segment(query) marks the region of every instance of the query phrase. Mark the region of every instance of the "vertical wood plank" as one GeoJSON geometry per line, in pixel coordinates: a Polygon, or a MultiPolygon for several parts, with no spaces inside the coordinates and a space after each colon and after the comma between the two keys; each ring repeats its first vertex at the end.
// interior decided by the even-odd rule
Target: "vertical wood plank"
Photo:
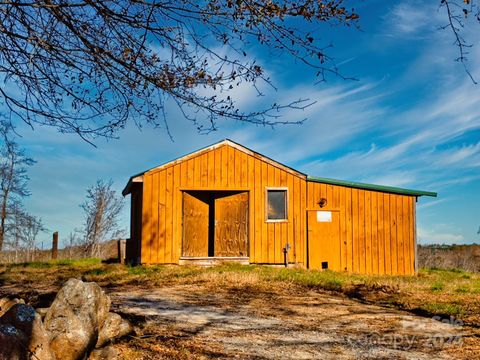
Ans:
{"type": "Polygon", "coordinates": [[[222,160],[221,167],[221,184],[223,188],[227,188],[228,184],[228,173],[229,153],[229,147],[225,145],[220,148],[221,152],[221,162],[222,160]]]}
{"type": "Polygon", "coordinates": [[[327,188],[326,184],[321,184],[320,186],[318,199],[319,201],[322,197],[327,199],[327,209],[330,208],[332,200],[327,197],[327,188]]]}
{"type": "Polygon", "coordinates": [[[302,261],[305,265],[307,261],[307,254],[306,241],[307,235],[306,230],[307,226],[307,221],[306,217],[307,215],[305,210],[306,208],[306,181],[302,179],[295,178],[299,180],[300,186],[300,204],[296,206],[299,214],[297,218],[301,220],[296,222],[297,226],[297,230],[300,234],[299,240],[301,245],[302,251],[302,261]]]}
{"type": "MultiPolygon", "coordinates": [[[[239,165],[237,166],[239,171],[239,174],[237,178],[237,183],[238,187],[243,188],[245,188],[249,186],[248,181],[248,160],[249,156],[248,156],[242,152],[236,150],[236,156],[238,156],[239,160],[239,165]]],[[[235,161],[236,161],[237,164],[237,158],[235,161]]]]}
{"type": "MultiPolygon", "coordinates": [[[[274,261],[277,265],[283,263],[283,255],[282,250],[284,246],[284,223],[274,223],[275,234],[274,237],[274,261]]],[[[281,172],[282,172],[279,168],[273,167],[274,171],[274,186],[277,187],[281,186],[281,172]]]]}
{"type": "Polygon", "coordinates": [[[249,202],[248,206],[249,218],[249,254],[250,262],[256,263],[257,261],[256,247],[255,230],[256,223],[255,220],[255,159],[252,156],[248,156],[247,161],[247,178],[249,193],[249,202]]]}
{"type": "Polygon", "coordinates": [[[210,186],[214,187],[214,183],[215,185],[220,187],[222,184],[222,148],[216,148],[214,152],[214,182],[211,183],[210,186]]]}
{"type": "Polygon", "coordinates": [[[389,193],[390,209],[390,218],[391,224],[390,233],[391,245],[390,243],[391,254],[392,270],[392,274],[396,275],[399,274],[398,269],[398,258],[397,251],[398,247],[397,242],[397,215],[396,196],[389,193]]]}
{"type": "Polygon", "coordinates": [[[266,207],[265,188],[268,183],[268,166],[265,162],[261,162],[262,172],[262,184],[260,193],[261,205],[262,211],[256,215],[262,220],[260,221],[262,228],[262,258],[265,260],[262,262],[268,263],[270,262],[269,255],[269,234],[266,221],[266,210],[265,212],[266,207]]]}
{"type": "Polygon", "coordinates": [[[346,187],[339,187],[340,197],[340,204],[339,208],[340,212],[339,214],[340,218],[340,239],[341,263],[340,267],[342,271],[348,271],[347,258],[347,225],[346,202],[346,187]]]}
{"type": "Polygon", "coordinates": [[[307,206],[309,209],[313,209],[315,207],[314,202],[315,202],[313,186],[314,186],[314,183],[312,182],[307,182],[307,194],[308,192],[307,201],[307,206]]]}
{"type": "Polygon", "coordinates": [[[227,185],[230,189],[235,187],[235,177],[236,173],[237,165],[235,161],[235,150],[233,147],[227,146],[228,154],[228,164],[226,164],[226,168],[228,169],[228,176],[227,185]]]}
{"type": "Polygon", "coordinates": [[[377,195],[378,209],[377,213],[378,215],[377,219],[378,223],[378,246],[379,268],[379,274],[386,274],[385,263],[385,228],[384,205],[384,194],[379,192],[377,195]]]}
{"type": "Polygon", "coordinates": [[[188,178],[187,180],[188,174],[188,169],[187,162],[182,162],[176,166],[180,166],[180,185],[183,189],[188,183],[188,178]]]}
{"type": "Polygon", "coordinates": [[[181,244],[182,240],[181,236],[182,232],[182,224],[181,220],[182,214],[182,208],[180,200],[181,196],[180,190],[178,188],[180,181],[180,166],[175,164],[174,169],[174,183],[172,186],[172,196],[174,205],[172,209],[173,213],[173,228],[172,251],[172,263],[178,263],[181,252],[181,244]]]}
{"type": "Polygon", "coordinates": [[[331,187],[332,189],[333,195],[332,193],[333,201],[333,209],[340,209],[340,193],[339,186],[332,185],[331,187]]]}
{"type": "Polygon", "coordinates": [[[306,244],[307,240],[306,225],[306,215],[305,206],[306,202],[305,195],[306,197],[305,188],[305,181],[296,177],[295,176],[294,183],[294,190],[296,194],[294,201],[297,205],[295,208],[295,216],[296,222],[295,237],[300,249],[301,259],[300,261],[306,264],[307,262],[307,248],[306,244]]]}
{"type": "Polygon", "coordinates": [[[403,205],[402,196],[396,195],[397,219],[397,243],[398,249],[397,253],[398,261],[398,271],[401,275],[405,274],[405,258],[404,241],[403,226],[404,222],[403,205]]]}
{"type": "Polygon", "coordinates": [[[390,207],[390,201],[389,194],[384,194],[383,198],[384,202],[384,235],[385,257],[385,273],[391,275],[392,273],[392,262],[391,241],[391,233],[390,228],[391,230],[390,207]]]}
{"type": "Polygon", "coordinates": [[[152,219],[151,212],[151,200],[152,180],[150,174],[145,174],[144,177],[143,205],[142,214],[143,229],[142,234],[141,259],[141,262],[147,264],[151,263],[151,243],[151,223],[152,219]]]}
{"type": "Polygon", "coordinates": [[[412,210],[411,208],[412,214],[412,222],[413,220],[412,229],[413,233],[412,236],[413,240],[414,260],[414,272],[418,271],[418,265],[417,242],[417,238],[416,217],[416,198],[412,198],[412,210]]]}
{"type": "Polygon", "coordinates": [[[359,216],[359,252],[360,270],[361,274],[366,272],[366,236],[365,232],[366,228],[365,205],[365,190],[359,190],[359,201],[358,199],[359,207],[359,212],[358,210],[359,216]]]}
{"type": "Polygon", "coordinates": [[[202,186],[201,185],[201,173],[203,169],[200,167],[202,166],[201,161],[201,156],[197,156],[191,160],[188,161],[192,163],[191,168],[192,166],[193,178],[193,187],[197,189],[202,186]]]}
{"type": "Polygon", "coordinates": [[[371,224],[372,231],[372,272],[375,274],[379,274],[379,256],[378,233],[378,192],[372,192],[371,195],[372,204],[371,202],[372,213],[371,211],[372,217],[371,216],[372,226],[371,224]]]}
{"type": "Polygon", "coordinates": [[[345,188],[346,200],[345,212],[346,218],[346,233],[347,243],[346,247],[347,251],[347,271],[352,272],[354,271],[353,260],[354,256],[353,255],[354,251],[353,242],[353,228],[352,205],[352,188],[345,188]]]}
{"type": "Polygon", "coordinates": [[[286,179],[288,191],[288,204],[289,202],[288,211],[288,216],[289,222],[286,237],[287,237],[286,241],[290,244],[291,248],[290,254],[291,261],[296,262],[298,261],[297,256],[297,251],[300,250],[299,245],[297,241],[295,241],[294,232],[294,227],[300,225],[295,223],[299,220],[295,220],[295,208],[298,206],[294,200],[293,175],[288,174],[286,179]]]}
{"type": "Polygon", "coordinates": [[[200,169],[200,187],[205,188],[208,186],[208,162],[209,154],[207,153],[200,156],[199,155],[200,169]]]}
{"type": "Polygon", "coordinates": [[[352,220],[353,229],[352,233],[353,239],[353,249],[352,253],[353,257],[353,268],[355,273],[360,273],[360,249],[359,228],[360,224],[359,207],[360,209],[359,202],[359,189],[352,189],[352,220]]]}
{"type": "Polygon", "coordinates": [[[255,237],[255,263],[261,263],[265,262],[264,258],[262,245],[263,239],[262,230],[263,232],[263,207],[262,184],[262,162],[256,159],[254,161],[255,180],[253,197],[254,203],[254,207],[255,237]]]}
{"type": "Polygon", "coordinates": [[[167,170],[161,170],[157,175],[158,182],[154,185],[158,187],[157,194],[157,200],[155,203],[157,211],[157,219],[158,217],[157,226],[158,231],[157,238],[158,247],[157,250],[157,256],[156,263],[165,263],[165,259],[167,243],[166,238],[166,184],[166,174],[167,170]]]}
{"type": "MultiPolygon", "coordinates": [[[[275,227],[275,223],[273,223],[269,222],[268,224],[267,222],[268,234],[268,261],[270,263],[275,263],[275,227]]],[[[275,182],[275,170],[272,166],[268,166],[267,169],[267,186],[274,186],[275,182]]],[[[266,202],[268,201],[266,198],[266,202]]]]}
{"type": "Polygon", "coordinates": [[[403,202],[402,210],[404,215],[403,228],[404,234],[403,232],[405,255],[405,266],[404,270],[406,275],[412,274],[411,265],[412,254],[411,253],[410,230],[410,215],[409,196],[402,196],[403,202]]]}
{"type": "Polygon", "coordinates": [[[365,193],[365,247],[366,255],[365,259],[366,263],[366,270],[367,274],[372,274],[372,225],[371,218],[372,192],[367,190],[365,193]]]}
{"type": "Polygon", "coordinates": [[[151,263],[159,263],[159,252],[163,250],[159,242],[160,241],[159,236],[160,225],[159,212],[159,174],[163,172],[163,171],[152,173],[152,199],[150,203],[151,209],[152,222],[151,243],[151,263]]]}
{"type": "Polygon", "coordinates": [[[166,169],[165,197],[165,252],[164,263],[173,263],[173,241],[174,237],[173,232],[173,189],[174,171],[173,166],[166,169]]]}
{"type": "Polygon", "coordinates": [[[326,197],[328,201],[327,206],[330,209],[335,209],[336,204],[335,203],[333,193],[333,186],[328,184],[325,187],[325,197],[326,197]]]}
{"type": "Polygon", "coordinates": [[[215,187],[216,169],[215,163],[216,164],[215,158],[218,151],[218,149],[216,149],[209,152],[208,151],[207,166],[207,181],[206,186],[210,188],[211,188],[215,187]]]}

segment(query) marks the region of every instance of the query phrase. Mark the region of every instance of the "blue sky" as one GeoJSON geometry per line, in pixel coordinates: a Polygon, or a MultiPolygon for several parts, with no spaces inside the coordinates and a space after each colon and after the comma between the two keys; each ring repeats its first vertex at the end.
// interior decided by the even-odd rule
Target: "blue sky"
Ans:
{"type": "MultiPolygon", "coordinates": [[[[464,71],[462,65],[453,60],[458,56],[451,32],[438,30],[446,21],[444,11],[438,9],[438,1],[368,1],[359,4],[361,31],[339,27],[323,26],[319,28],[326,43],[333,42],[334,47],[331,51],[344,75],[357,77],[359,81],[345,81],[331,76],[326,83],[317,83],[313,71],[284,56],[273,56],[259,48],[246,49],[249,54],[255,54],[277,87],[277,92],[265,87],[266,96],[259,98],[253,89],[243,86],[233,90],[239,106],[250,109],[277,101],[287,102],[302,97],[317,102],[303,111],[288,111],[283,114],[283,119],[294,120],[308,119],[302,126],[280,126],[273,129],[224,121],[219,123],[219,130],[208,135],[198,135],[193,127],[173,106],[166,109],[173,138],[173,143],[164,130],[144,128],[141,132],[132,125],[121,132],[119,140],[97,140],[95,149],[74,135],[64,135],[51,128],[38,127],[33,131],[19,124],[20,142],[38,162],[30,170],[31,197],[26,201],[27,208],[35,215],[42,217],[49,231],[59,230],[63,241],[71,230],[82,226],[83,215],[79,205],[84,201],[86,189],[98,179],[113,179],[116,189],[121,190],[131,175],[225,138],[231,139],[290,166],[312,175],[434,191],[439,193],[439,198],[421,198],[417,205],[418,235],[420,243],[465,243],[480,242],[477,232],[480,219],[480,85],[474,85],[464,71]]],[[[474,76],[480,81],[480,45],[475,35],[476,26],[466,29],[466,38],[475,45],[469,52],[469,67],[474,76]]],[[[128,200],[121,220],[128,229],[128,200]]],[[[41,237],[49,244],[51,234],[46,234],[41,237]]]]}

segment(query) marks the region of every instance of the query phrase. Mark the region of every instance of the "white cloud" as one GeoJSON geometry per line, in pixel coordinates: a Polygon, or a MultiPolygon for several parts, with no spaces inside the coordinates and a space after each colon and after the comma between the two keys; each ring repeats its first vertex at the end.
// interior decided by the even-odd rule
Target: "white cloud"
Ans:
{"type": "Polygon", "coordinates": [[[460,233],[452,232],[445,232],[437,230],[431,230],[422,228],[418,228],[417,232],[418,240],[419,244],[459,244],[463,243],[465,239],[460,233]]]}
{"type": "Polygon", "coordinates": [[[425,2],[412,1],[403,2],[397,3],[392,9],[384,18],[384,25],[386,26],[387,30],[386,34],[393,36],[405,36],[403,37],[419,36],[424,37],[426,32],[430,32],[433,28],[434,11],[435,7],[433,6],[426,6],[425,2]]]}

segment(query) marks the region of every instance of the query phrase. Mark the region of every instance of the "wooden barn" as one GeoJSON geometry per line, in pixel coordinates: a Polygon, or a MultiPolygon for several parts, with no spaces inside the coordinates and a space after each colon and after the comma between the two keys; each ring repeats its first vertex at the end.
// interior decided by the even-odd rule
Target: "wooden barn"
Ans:
{"type": "Polygon", "coordinates": [[[233,260],[245,263],[282,265],[289,264],[315,269],[325,269],[372,274],[414,274],[416,269],[416,202],[419,196],[436,196],[437,193],[338,180],[309,176],[253,151],[230,140],[225,140],[213,145],[131,177],[123,192],[124,196],[131,194],[131,234],[127,244],[127,260],[133,263],[158,264],[210,263],[220,260],[233,260]]]}

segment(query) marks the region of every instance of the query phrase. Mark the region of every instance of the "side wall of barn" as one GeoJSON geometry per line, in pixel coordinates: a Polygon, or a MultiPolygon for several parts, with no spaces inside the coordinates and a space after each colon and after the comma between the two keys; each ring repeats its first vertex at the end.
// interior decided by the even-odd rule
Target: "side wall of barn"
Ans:
{"type": "Polygon", "coordinates": [[[416,200],[414,196],[402,195],[307,181],[307,210],[314,210],[339,211],[340,218],[339,235],[340,266],[336,270],[370,274],[415,274],[415,267],[416,225],[415,212],[416,200]],[[321,198],[327,199],[326,207],[321,208],[318,203],[321,198]]]}
{"type": "Polygon", "coordinates": [[[143,196],[141,256],[141,263],[152,264],[172,263],[177,265],[182,255],[183,220],[182,205],[183,190],[222,190],[249,191],[249,257],[251,263],[282,264],[284,260],[283,249],[288,242],[292,248],[289,260],[306,265],[306,230],[305,226],[306,190],[306,180],[301,175],[297,175],[254,153],[250,154],[228,145],[223,145],[193,154],[158,169],[154,169],[144,174],[143,187],[143,196]],[[288,187],[288,220],[284,222],[266,222],[266,187],[288,187]]]}

